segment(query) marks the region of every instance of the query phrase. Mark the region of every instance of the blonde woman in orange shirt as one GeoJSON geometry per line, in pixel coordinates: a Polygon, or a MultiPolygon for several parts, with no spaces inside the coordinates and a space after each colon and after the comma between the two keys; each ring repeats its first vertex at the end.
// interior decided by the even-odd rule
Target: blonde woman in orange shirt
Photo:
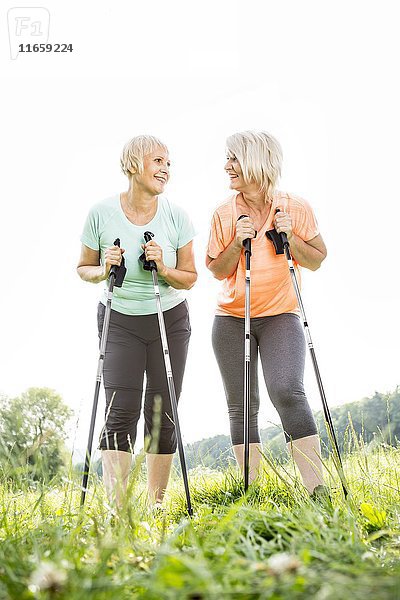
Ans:
{"type": "Polygon", "coordinates": [[[280,416],[288,448],[297,464],[305,487],[311,494],[323,481],[320,445],[315,422],[305,394],[303,383],[305,356],[305,341],[296,298],[285,256],[276,254],[272,243],[265,233],[275,227],[278,233],[286,232],[299,279],[299,266],[314,270],[319,268],[327,253],[312,209],[304,199],[275,189],[281,171],[282,153],[280,145],[274,137],[264,132],[247,131],[231,135],[227,140],[227,162],[225,167],[233,194],[215,212],[213,216],[206,260],[207,266],[215,277],[223,282],[215,317],[212,336],[214,350],[223,381],[227,400],[233,448],[237,462],[243,472],[244,438],[243,374],[244,352],[245,258],[242,251],[244,239],[252,239],[250,327],[250,482],[257,477],[261,457],[258,424],[259,396],[257,370],[259,354],[269,396],[280,416]]]}

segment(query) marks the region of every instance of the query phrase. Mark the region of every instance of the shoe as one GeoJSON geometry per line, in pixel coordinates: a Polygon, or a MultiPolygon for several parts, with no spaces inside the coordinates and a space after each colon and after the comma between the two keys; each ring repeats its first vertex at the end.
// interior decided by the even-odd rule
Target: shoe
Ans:
{"type": "Polygon", "coordinates": [[[166,509],[165,508],[162,504],[161,502],[157,501],[152,505],[151,510],[153,514],[162,514],[164,513],[166,509]]]}
{"type": "Polygon", "coordinates": [[[311,500],[318,504],[322,507],[326,508],[333,509],[332,500],[330,495],[330,491],[328,487],[324,485],[318,485],[313,491],[310,496],[311,500]]]}

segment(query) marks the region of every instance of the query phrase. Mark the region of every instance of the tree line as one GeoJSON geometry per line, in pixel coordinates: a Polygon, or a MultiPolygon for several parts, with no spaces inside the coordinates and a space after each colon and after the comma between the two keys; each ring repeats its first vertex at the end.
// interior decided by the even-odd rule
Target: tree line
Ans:
{"type": "MultiPolygon", "coordinates": [[[[397,445],[400,438],[400,385],[392,392],[387,394],[376,392],[372,397],[333,408],[330,412],[340,450],[345,455],[356,449],[361,445],[371,447],[381,444],[397,445]]],[[[200,465],[213,469],[225,470],[228,466],[235,463],[231,445],[230,437],[226,435],[219,435],[186,445],[185,451],[188,468],[193,468],[200,465]]],[[[260,430],[260,435],[264,451],[267,455],[280,462],[285,462],[288,458],[282,426],[274,425],[260,430]]],[[[326,429],[323,411],[319,411],[314,413],[321,439],[322,452],[325,456],[329,453],[331,446],[326,429]]]]}
{"type": "MultiPolygon", "coordinates": [[[[0,477],[4,479],[17,480],[22,474],[31,480],[47,481],[66,470],[71,461],[70,453],[66,448],[66,425],[74,413],[63,401],[60,395],[48,388],[30,388],[16,398],[0,397],[0,477]]],[[[331,410],[332,419],[341,452],[345,455],[363,445],[369,448],[379,444],[397,445],[400,438],[400,386],[392,392],[385,394],[377,392],[371,397],[336,407],[331,410]]],[[[226,435],[219,435],[184,446],[188,469],[200,466],[222,470],[234,463],[230,437],[226,435]]],[[[288,457],[282,428],[276,425],[261,429],[260,434],[265,453],[277,461],[286,461],[288,457]]],[[[322,451],[326,456],[331,448],[325,425],[323,411],[315,412],[316,420],[322,443],[322,451]]],[[[93,469],[101,474],[100,460],[93,463],[93,469]]],[[[174,463],[179,469],[179,460],[174,463]]]]}

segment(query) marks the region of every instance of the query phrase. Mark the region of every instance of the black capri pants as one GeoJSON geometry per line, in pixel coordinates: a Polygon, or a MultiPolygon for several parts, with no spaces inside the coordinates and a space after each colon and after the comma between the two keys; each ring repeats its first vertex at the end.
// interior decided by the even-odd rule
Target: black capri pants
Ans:
{"type": "MultiPolygon", "coordinates": [[[[144,401],[144,426],[145,440],[149,439],[148,452],[158,454],[171,454],[175,452],[177,443],[169,394],[157,314],[143,315],[127,315],[111,310],[110,323],[103,369],[103,377],[106,399],[105,421],[100,438],[100,448],[132,452],[136,441],[137,424],[141,414],[143,390],[144,373],[146,373],[146,385],[144,401]],[[161,399],[161,408],[155,412],[155,399],[158,395],[161,399]]],[[[168,341],[172,369],[177,400],[180,396],[191,331],[187,304],[186,300],[173,308],[163,312],[168,341]]],[[[98,329],[100,339],[105,315],[105,306],[99,302],[98,311],[98,329]]]]}
{"type": "MultiPolygon", "coordinates": [[[[259,396],[258,377],[258,355],[260,355],[264,378],[269,396],[280,417],[287,442],[316,434],[317,430],[314,418],[306,397],[303,384],[305,357],[305,340],[299,317],[291,313],[285,313],[280,315],[252,318],[250,328],[250,443],[256,443],[260,441],[258,426],[259,396]]],[[[214,351],[223,381],[228,407],[232,445],[244,444],[244,318],[229,316],[216,316],[214,320],[212,339],[214,351]]]]}

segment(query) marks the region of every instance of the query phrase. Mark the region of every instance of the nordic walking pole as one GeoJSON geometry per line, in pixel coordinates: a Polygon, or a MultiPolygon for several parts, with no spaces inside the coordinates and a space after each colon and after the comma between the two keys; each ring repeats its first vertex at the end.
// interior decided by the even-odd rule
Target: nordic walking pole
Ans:
{"type": "MultiPolygon", "coordinates": [[[[249,456],[250,442],[249,444],[250,432],[250,284],[251,286],[250,271],[251,243],[251,238],[247,238],[243,242],[245,257],[245,323],[244,346],[245,353],[244,362],[244,490],[247,491],[249,483],[249,456]]],[[[242,215],[237,219],[240,220],[248,215],[242,215]]]]}
{"type": "MultiPolygon", "coordinates": [[[[143,265],[143,269],[151,271],[157,308],[160,335],[164,358],[165,368],[172,411],[177,441],[182,474],[186,497],[187,505],[187,509],[189,516],[193,515],[185,457],[179,421],[176,394],[171,364],[164,318],[162,310],[158,281],[157,268],[155,261],[146,261],[144,258],[143,265]]],[[[146,231],[144,237],[146,244],[154,237],[153,233],[146,231]]]]}
{"type": "MultiPolygon", "coordinates": [[[[111,310],[111,305],[114,287],[121,287],[126,271],[123,256],[119,267],[115,265],[111,267],[109,275],[109,284],[105,314],[102,330],[101,340],[95,388],[92,411],[87,446],[85,457],[85,464],[83,473],[81,499],[81,507],[84,504],[87,490],[87,486],[90,467],[93,439],[97,410],[103,367],[108,334],[111,310]]],[[[120,241],[118,237],[114,242],[114,246],[120,246],[120,241]]]]}
{"type": "MultiPolygon", "coordinates": [[[[322,403],[326,423],[327,423],[331,440],[338,464],[338,470],[345,498],[347,497],[348,493],[345,483],[343,466],[330,412],[327,402],[315,352],[301,295],[290,250],[290,245],[286,233],[283,232],[279,234],[281,238],[285,255],[287,260],[292,281],[297,298],[305,332],[307,342],[310,352],[316,378],[322,403]]],[[[275,212],[281,212],[277,208],[275,212]]]]}

